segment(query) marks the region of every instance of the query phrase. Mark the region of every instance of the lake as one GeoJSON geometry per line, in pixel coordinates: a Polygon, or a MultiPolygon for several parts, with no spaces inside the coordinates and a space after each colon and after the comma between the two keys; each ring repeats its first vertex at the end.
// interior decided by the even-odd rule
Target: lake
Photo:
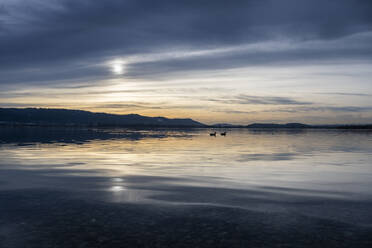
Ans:
{"type": "Polygon", "coordinates": [[[311,129],[288,130],[282,129],[221,129],[216,132],[227,131],[227,136],[209,136],[209,129],[164,129],[150,130],[18,127],[0,127],[0,247],[372,247],[372,131],[311,129]]]}

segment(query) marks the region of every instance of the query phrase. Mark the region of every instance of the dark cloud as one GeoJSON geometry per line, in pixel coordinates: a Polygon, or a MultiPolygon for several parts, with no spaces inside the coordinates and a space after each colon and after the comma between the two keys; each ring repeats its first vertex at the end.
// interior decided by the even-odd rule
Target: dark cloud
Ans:
{"type": "Polygon", "coordinates": [[[249,49],[242,48],[235,51],[220,52],[188,57],[171,58],[162,60],[131,63],[128,67],[127,77],[139,78],[169,77],[169,73],[176,73],[188,71],[215,70],[237,68],[261,65],[271,66],[280,65],[295,65],[312,64],[329,63],[333,64],[336,62],[347,62],[351,60],[357,61],[372,62],[372,35],[368,33],[333,41],[302,42],[302,43],[295,42],[291,43],[279,42],[275,44],[267,44],[275,47],[267,49],[258,49],[253,47],[249,49]]]}
{"type": "MultiPolygon", "coordinates": [[[[328,40],[337,39],[357,33],[371,31],[372,23],[372,2],[368,0],[315,0],[311,1],[303,0],[239,0],[235,1],[215,0],[211,1],[201,0],[180,0],[176,1],[166,0],[128,0],[124,1],[114,0],[59,0],[42,1],[30,0],[28,1],[5,1],[0,8],[0,71],[2,75],[0,83],[4,84],[18,82],[52,81],[69,78],[108,77],[107,71],[95,67],[96,63],[100,63],[113,56],[124,56],[179,49],[190,50],[239,45],[280,39],[284,37],[299,42],[306,40],[328,40]]],[[[225,54],[216,61],[214,57],[208,57],[196,63],[192,60],[175,60],[154,64],[146,64],[140,63],[129,67],[129,76],[137,76],[141,73],[163,72],[186,69],[209,68],[211,63],[213,68],[221,68],[228,65],[237,67],[247,64],[305,58],[322,58],[326,56],[333,58],[365,58],[371,56],[371,49],[360,45],[360,48],[342,50],[338,49],[331,50],[323,56],[322,48],[301,49],[297,51],[277,52],[254,54],[225,54]]]]}
{"type": "Polygon", "coordinates": [[[244,115],[249,114],[255,114],[259,112],[257,111],[246,111],[231,109],[216,109],[218,110],[214,110],[212,111],[217,113],[234,114],[240,114],[244,115]]]}
{"type": "Polygon", "coordinates": [[[316,94],[325,95],[330,95],[343,96],[341,97],[348,96],[353,96],[364,97],[368,97],[372,96],[371,94],[361,93],[355,93],[339,92],[321,92],[316,94]]]}
{"type": "Polygon", "coordinates": [[[271,112],[289,112],[293,113],[300,112],[308,112],[312,111],[323,112],[367,112],[372,111],[372,106],[318,106],[308,107],[304,106],[306,107],[302,107],[287,109],[282,109],[271,112]]]}
{"type": "Polygon", "coordinates": [[[141,110],[158,109],[166,110],[173,109],[207,109],[208,107],[207,106],[191,105],[193,104],[185,105],[180,104],[176,105],[171,103],[165,102],[160,103],[138,102],[125,102],[123,103],[111,103],[101,104],[93,106],[94,108],[113,109],[122,109],[120,110],[131,109],[141,110]]]}
{"type": "Polygon", "coordinates": [[[244,104],[251,105],[308,105],[312,104],[311,102],[299,101],[289,97],[267,96],[257,96],[244,94],[240,94],[235,96],[230,96],[218,98],[219,99],[215,98],[205,99],[208,101],[221,103],[226,104],[239,104],[246,105],[244,104]]]}
{"type": "Polygon", "coordinates": [[[108,104],[103,104],[94,106],[94,108],[113,109],[119,109],[123,110],[128,109],[161,109],[163,108],[159,106],[149,105],[146,103],[139,104],[125,103],[106,103],[108,104]]]}
{"type": "MultiPolygon", "coordinates": [[[[30,106],[34,107],[33,106],[32,104],[16,103],[0,103],[0,107],[9,108],[19,108],[32,107],[30,106]]],[[[39,107],[43,105],[37,104],[37,107],[39,107]]],[[[44,106],[46,106],[45,104],[44,106]]]]}
{"type": "Polygon", "coordinates": [[[233,109],[223,109],[215,110],[212,112],[217,112],[231,114],[243,114],[241,115],[247,114],[270,113],[286,113],[295,114],[299,113],[320,112],[326,112],[343,113],[347,112],[352,113],[357,113],[368,112],[372,111],[372,106],[316,106],[294,106],[296,107],[277,108],[273,108],[264,110],[256,111],[248,111],[233,109]]]}
{"type": "MultiPolygon", "coordinates": [[[[46,84],[60,84],[59,80],[60,81],[67,83],[72,80],[73,83],[76,83],[75,79],[79,79],[79,81],[95,81],[105,79],[113,78],[113,76],[109,69],[101,66],[89,65],[81,66],[83,65],[77,65],[75,66],[70,64],[62,65],[54,65],[51,61],[51,65],[47,65],[39,68],[40,67],[21,68],[9,70],[0,71],[2,76],[0,79],[0,84],[13,83],[22,83],[26,82],[29,84],[37,84],[41,85],[46,84]]],[[[74,86],[65,86],[66,87],[76,87],[74,86]]]]}

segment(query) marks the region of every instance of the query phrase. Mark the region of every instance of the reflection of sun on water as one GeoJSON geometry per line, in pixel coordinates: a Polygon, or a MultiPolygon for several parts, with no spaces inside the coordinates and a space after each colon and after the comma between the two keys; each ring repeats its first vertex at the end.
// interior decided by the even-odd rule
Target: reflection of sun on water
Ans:
{"type": "Polygon", "coordinates": [[[110,191],[117,192],[123,191],[124,189],[124,187],[122,186],[112,186],[110,189],[110,191]]]}

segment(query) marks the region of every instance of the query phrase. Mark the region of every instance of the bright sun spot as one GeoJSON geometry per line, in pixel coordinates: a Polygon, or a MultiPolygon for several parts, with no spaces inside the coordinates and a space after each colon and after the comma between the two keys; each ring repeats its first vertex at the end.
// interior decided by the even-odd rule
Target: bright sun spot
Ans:
{"type": "Polygon", "coordinates": [[[120,60],[116,60],[109,64],[111,64],[111,68],[112,72],[119,75],[124,73],[124,62],[120,60]]]}

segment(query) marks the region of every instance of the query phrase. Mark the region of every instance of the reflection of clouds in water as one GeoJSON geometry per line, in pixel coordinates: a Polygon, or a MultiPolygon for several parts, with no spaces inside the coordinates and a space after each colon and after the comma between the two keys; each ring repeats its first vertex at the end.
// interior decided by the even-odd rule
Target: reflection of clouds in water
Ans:
{"type": "Polygon", "coordinates": [[[121,178],[112,178],[112,181],[115,182],[122,182],[125,181],[121,178]]]}
{"type": "MultiPolygon", "coordinates": [[[[368,133],[319,130],[299,133],[285,132],[259,132],[243,129],[228,129],[228,136],[213,138],[209,137],[209,130],[203,129],[181,130],[130,130],[122,129],[97,131],[96,136],[91,132],[78,134],[80,129],[70,130],[66,129],[55,136],[46,133],[48,140],[56,140],[57,143],[38,143],[36,138],[43,140],[41,131],[29,136],[34,142],[32,146],[18,147],[11,145],[0,145],[0,181],[12,181],[21,186],[32,181],[40,187],[67,187],[78,190],[98,189],[112,195],[116,202],[130,198],[136,200],[141,198],[144,190],[153,190],[152,186],[162,183],[185,185],[196,185],[244,188],[254,184],[264,186],[305,187],[329,190],[337,187],[332,183],[345,184],[350,182],[354,185],[342,190],[346,192],[360,192],[359,185],[370,185],[367,178],[370,173],[370,165],[372,150],[372,136],[368,133]],[[74,141],[87,136],[90,141],[82,144],[66,143],[62,147],[54,137],[64,138],[62,134],[67,132],[74,141]],[[24,177],[5,176],[10,173],[8,164],[23,173],[24,177]],[[131,175],[156,176],[158,181],[153,182],[146,178],[129,179],[131,175]],[[147,188],[134,192],[133,186],[128,192],[128,187],[137,183],[133,181],[143,180],[139,184],[147,188]],[[116,135],[117,138],[107,139],[105,132],[116,135]],[[130,139],[127,134],[133,134],[141,139],[130,139]],[[170,177],[186,179],[169,182],[170,177]],[[219,183],[212,178],[220,178],[219,183]],[[338,165],[349,165],[342,168],[338,165]],[[196,181],[198,177],[203,179],[196,181]]],[[[14,137],[9,141],[16,142],[18,138],[14,137]]]]}
{"type": "Polygon", "coordinates": [[[272,153],[270,154],[248,154],[240,155],[237,161],[241,162],[250,161],[261,161],[259,160],[266,161],[275,161],[290,160],[295,159],[293,158],[299,154],[293,153],[272,153]]]}
{"type": "MultiPolygon", "coordinates": [[[[195,238],[210,239],[200,233],[210,232],[210,238],[216,237],[232,223],[231,233],[223,234],[214,247],[221,245],[220,240],[233,235],[252,237],[256,243],[264,225],[270,230],[285,230],[283,234],[288,234],[287,227],[291,230],[304,230],[304,240],[309,240],[309,230],[318,236],[330,232],[326,238],[335,239],[335,231],[346,235],[343,226],[347,223],[356,227],[362,225],[371,227],[372,219],[371,209],[372,203],[371,183],[372,137],[364,134],[335,132],[277,133],[253,133],[249,130],[228,130],[228,136],[211,139],[207,130],[189,130],[190,133],[157,131],[139,132],[140,139],[119,138],[115,139],[94,139],[82,144],[66,143],[63,147],[59,143],[41,144],[36,142],[29,146],[0,145],[0,214],[5,227],[14,222],[14,218],[25,217],[29,222],[33,217],[39,231],[41,221],[45,221],[45,232],[39,232],[41,240],[45,240],[45,234],[51,231],[63,240],[72,240],[62,236],[72,230],[74,238],[78,229],[79,238],[87,231],[89,240],[93,229],[97,237],[102,237],[105,231],[109,241],[123,239],[123,243],[136,236],[124,234],[133,231],[141,240],[146,233],[162,238],[171,236],[173,241],[174,233],[179,232],[178,240],[184,241],[185,231],[190,229],[195,238]],[[215,222],[207,226],[208,217],[215,222]],[[157,231],[165,227],[163,236],[157,231]],[[25,211],[13,211],[14,206],[25,211]],[[220,226],[216,226],[215,221],[221,221],[220,226]],[[240,227],[247,227],[245,234],[240,227]],[[257,231],[258,235],[252,235],[252,230],[257,231]],[[278,215],[277,219],[273,219],[273,214],[278,215]],[[142,225],[149,226],[145,231],[142,225]],[[340,163],[350,165],[341,167],[340,163]],[[339,149],[349,147],[354,149],[339,149]]],[[[344,242],[344,236],[338,236],[340,242],[344,242]]],[[[16,229],[12,237],[19,237],[16,229]]],[[[279,232],[278,237],[284,236],[279,232]]]]}
{"type": "MultiPolygon", "coordinates": [[[[0,145],[10,144],[18,146],[33,146],[39,144],[53,144],[66,145],[70,144],[83,145],[90,142],[116,140],[123,140],[136,141],[144,139],[152,139],[150,138],[158,139],[176,135],[175,133],[163,131],[161,132],[151,131],[139,131],[127,129],[103,129],[81,128],[38,127],[0,127],[0,145]]],[[[177,135],[183,136],[182,132],[177,135]]]]}

